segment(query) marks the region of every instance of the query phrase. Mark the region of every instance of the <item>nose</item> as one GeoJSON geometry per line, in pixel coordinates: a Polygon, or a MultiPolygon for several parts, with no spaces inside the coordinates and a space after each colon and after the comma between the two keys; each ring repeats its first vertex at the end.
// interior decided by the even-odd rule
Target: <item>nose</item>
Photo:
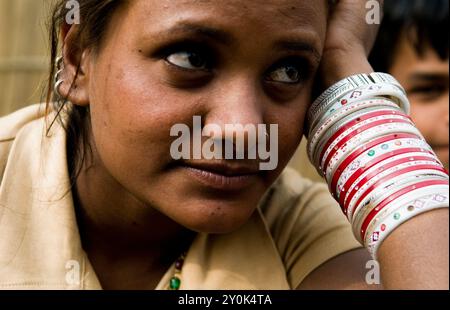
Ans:
{"type": "Polygon", "coordinates": [[[225,156],[231,156],[227,151],[232,151],[235,157],[241,160],[248,155],[249,159],[255,159],[256,148],[259,143],[267,143],[266,136],[267,129],[264,123],[264,97],[261,90],[256,82],[243,74],[241,77],[230,78],[226,83],[223,83],[214,90],[209,98],[207,112],[204,116],[204,129],[211,128],[220,128],[219,137],[215,132],[213,136],[211,131],[207,132],[206,135],[225,142],[225,156]]]}
{"type": "Polygon", "coordinates": [[[226,130],[227,125],[243,125],[241,126],[234,126],[236,134],[248,133],[248,130],[253,127],[256,128],[258,124],[264,124],[264,112],[263,97],[257,83],[254,83],[251,78],[244,77],[230,79],[228,83],[223,84],[217,89],[213,91],[208,101],[208,105],[207,112],[204,119],[204,126],[212,124],[220,127],[223,134],[222,139],[232,139],[231,133],[226,130]]]}

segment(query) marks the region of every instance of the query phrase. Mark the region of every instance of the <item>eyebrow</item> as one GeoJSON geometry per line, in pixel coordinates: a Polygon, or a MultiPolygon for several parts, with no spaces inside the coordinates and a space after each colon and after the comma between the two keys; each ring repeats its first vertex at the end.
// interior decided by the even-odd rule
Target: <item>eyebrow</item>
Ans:
{"type": "MultiPolygon", "coordinates": [[[[202,36],[224,45],[230,45],[236,40],[232,35],[227,32],[220,29],[188,22],[182,22],[169,29],[166,31],[167,35],[180,34],[187,34],[195,36],[202,36]]],[[[311,53],[315,60],[320,63],[321,55],[315,46],[308,40],[300,38],[290,38],[276,41],[274,45],[274,49],[282,51],[304,52],[311,53]]]]}
{"type": "Polygon", "coordinates": [[[304,40],[301,40],[295,39],[293,40],[281,40],[276,42],[275,44],[275,48],[279,50],[284,50],[296,52],[304,52],[311,53],[316,61],[320,62],[321,58],[321,54],[319,52],[314,46],[314,45],[304,40]]]}
{"type": "Polygon", "coordinates": [[[231,44],[234,40],[232,36],[226,32],[222,30],[206,26],[199,25],[191,23],[185,23],[180,23],[173,27],[167,30],[167,34],[188,34],[206,37],[219,43],[226,45],[231,44]]]}

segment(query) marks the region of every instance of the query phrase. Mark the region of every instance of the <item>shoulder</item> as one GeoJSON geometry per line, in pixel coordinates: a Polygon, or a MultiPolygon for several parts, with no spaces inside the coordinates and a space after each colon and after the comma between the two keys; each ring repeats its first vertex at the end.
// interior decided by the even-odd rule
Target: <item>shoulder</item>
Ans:
{"type": "Polygon", "coordinates": [[[345,252],[361,247],[354,237],[349,223],[341,211],[339,205],[333,198],[324,183],[318,183],[302,177],[294,170],[286,168],[268,194],[265,201],[260,205],[260,210],[286,268],[287,276],[291,286],[296,287],[313,271],[327,261],[345,252]]]}
{"type": "Polygon", "coordinates": [[[287,217],[292,217],[293,213],[298,213],[306,210],[309,211],[318,210],[324,207],[329,208],[340,208],[331,196],[325,183],[315,182],[301,176],[298,172],[291,168],[287,167],[285,169],[267,194],[265,199],[260,208],[267,223],[271,230],[275,229],[277,225],[287,217]]]}
{"type": "Polygon", "coordinates": [[[39,119],[43,119],[45,112],[45,104],[35,104],[19,110],[11,114],[1,117],[0,118],[0,184],[7,162],[9,153],[14,142],[16,138],[23,129],[29,124],[39,119]]]}
{"type": "Polygon", "coordinates": [[[23,108],[6,116],[0,117],[0,128],[2,129],[0,132],[0,143],[10,140],[14,140],[17,134],[24,126],[33,121],[37,119],[42,118],[45,114],[45,104],[35,104],[30,106],[23,108]]]}

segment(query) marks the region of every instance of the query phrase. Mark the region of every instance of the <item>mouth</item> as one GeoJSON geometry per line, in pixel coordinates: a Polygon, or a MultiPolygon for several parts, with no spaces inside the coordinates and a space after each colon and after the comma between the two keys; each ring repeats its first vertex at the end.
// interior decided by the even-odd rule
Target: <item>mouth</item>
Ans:
{"type": "Polygon", "coordinates": [[[193,179],[202,185],[209,188],[225,191],[237,191],[245,189],[256,183],[261,174],[258,164],[255,162],[244,162],[212,161],[199,161],[191,161],[183,162],[180,167],[184,169],[187,174],[193,179]]]}

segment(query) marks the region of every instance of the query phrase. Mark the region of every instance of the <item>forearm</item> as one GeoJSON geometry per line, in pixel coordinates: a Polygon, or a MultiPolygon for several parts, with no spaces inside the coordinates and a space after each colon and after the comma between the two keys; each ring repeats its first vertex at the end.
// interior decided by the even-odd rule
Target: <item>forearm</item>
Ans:
{"type": "MultiPolygon", "coordinates": [[[[381,278],[385,289],[449,289],[449,212],[447,208],[427,212],[413,218],[396,229],[384,240],[378,251],[378,259],[381,269],[381,278]]],[[[325,88],[348,76],[359,73],[369,73],[373,70],[366,60],[361,57],[355,57],[353,62],[348,58],[346,59],[335,57],[333,65],[327,65],[327,74],[322,73],[322,83],[325,88]]]]}
{"type": "Polygon", "coordinates": [[[380,246],[378,254],[378,259],[381,269],[381,276],[385,289],[449,289],[449,210],[447,208],[424,213],[406,222],[391,233],[380,246]]]}
{"type": "Polygon", "coordinates": [[[354,57],[349,56],[345,51],[329,51],[324,54],[323,60],[319,69],[319,73],[321,86],[321,91],[323,91],[337,82],[345,78],[356,74],[373,72],[373,69],[368,61],[366,57],[361,57],[361,52],[355,53],[354,57]],[[325,54],[332,54],[329,56],[325,54]]]}
{"type": "MultiPolygon", "coordinates": [[[[411,219],[395,229],[395,226],[387,226],[383,221],[393,218],[389,217],[395,206],[406,187],[400,184],[387,189],[399,197],[384,197],[382,189],[372,191],[374,197],[364,197],[370,201],[379,204],[380,208],[368,204],[355,206],[357,200],[341,201],[341,207],[351,210],[352,225],[372,254],[376,254],[381,266],[382,277],[385,288],[448,288],[448,209],[426,212],[411,219]],[[394,230],[386,238],[386,227],[394,230]],[[394,199],[394,204],[388,206],[390,199],[394,199]],[[377,242],[383,243],[380,249],[377,242]],[[378,214],[380,218],[372,221],[378,214]]],[[[371,139],[380,138],[387,132],[379,125],[378,130],[352,139],[350,135],[356,135],[363,126],[359,124],[359,117],[350,125],[349,113],[354,116],[367,113],[356,107],[356,100],[362,100],[363,91],[353,97],[349,96],[340,102],[333,96],[339,96],[339,91],[332,94],[328,100],[335,101],[331,103],[326,100],[316,101],[311,111],[319,116],[308,115],[310,123],[323,125],[310,128],[309,137],[311,142],[309,151],[315,165],[325,164],[324,170],[334,197],[341,197],[338,191],[338,183],[341,179],[349,181],[346,177],[342,177],[344,166],[350,165],[365,147],[374,147],[368,142],[379,143],[395,140],[398,136],[382,137],[389,140],[384,141],[371,139]],[[324,149],[319,152],[313,148],[323,146],[330,137],[320,132],[332,128],[336,129],[347,129],[348,133],[341,132],[334,145],[334,151],[324,149]],[[340,161],[341,165],[335,164],[345,156],[354,153],[355,158],[350,162],[340,161]],[[317,104],[327,104],[327,114],[318,108],[317,104]],[[324,117],[329,117],[333,112],[335,116],[326,123],[324,117]],[[345,104],[348,110],[335,111],[345,104]],[[350,106],[351,97],[355,106],[350,106]],[[328,150],[327,157],[321,158],[328,150]],[[347,139],[345,145],[343,135],[347,139]],[[362,148],[355,151],[357,146],[362,148]]],[[[355,74],[370,73],[374,71],[366,58],[376,34],[376,26],[367,24],[364,17],[367,12],[364,5],[365,1],[341,0],[333,10],[328,27],[327,38],[320,67],[318,71],[319,80],[316,86],[317,90],[324,91],[335,83],[355,74]]],[[[405,120],[408,107],[407,100],[403,92],[397,92],[395,87],[385,93],[374,94],[377,98],[381,96],[388,99],[393,96],[400,109],[396,112],[405,120]]],[[[372,164],[367,169],[374,168],[377,163],[384,163],[377,168],[385,169],[397,168],[407,177],[402,155],[398,161],[391,163],[389,157],[384,159],[380,157],[383,152],[374,153],[370,156],[377,154],[377,162],[373,159],[366,162],[372,164]]],[[[424,188],[433,185],[442,191],[447,180],[442,171],[432,178],[434,183],[417,183],[424,188]]],[[[397,123],[392,128],[416,133],[411,124],[404,126],[404,122],[390,119],[390,123],[397,123]]],[[[381,185],[384,179],[369,181],[362,177],[357,184],[381,185]]],[[[417,133],[410,137],[417,143],[421,135],[417,133]]],[[[386,178],[389,173],[393,173],[393,169],[386,171],[379,178],[386,178]]],[[[356,184],[352,191],[352,198],[356,195],[358,189],[356,184]]],[[[391,118],[381,113],[383,122],[391,118]]],[[[378,126],[373,124],[366,127],[371,130],[378,126]]],[[[369,170],[362,169],[359,173],[367,172],[369,177],[369,170]]],[[[423,179],[427,179],[425,173],[417,172],[422,175],[423,179]]],[[[428,192],[418,191],[423,196],[428,192]]],[[[420,163],[419,159],[414,159],[415,163],[420,163]]],[[[430,204],[427,208],[432,208],[434,204],[430,204]]],[[[406,183],[412,179],[404,179],[406,183]]],[[[371,177],[375,175],[372,170],[371,177]]],[[[363,76],[365,82],[367,77],[363,76]]]]}

